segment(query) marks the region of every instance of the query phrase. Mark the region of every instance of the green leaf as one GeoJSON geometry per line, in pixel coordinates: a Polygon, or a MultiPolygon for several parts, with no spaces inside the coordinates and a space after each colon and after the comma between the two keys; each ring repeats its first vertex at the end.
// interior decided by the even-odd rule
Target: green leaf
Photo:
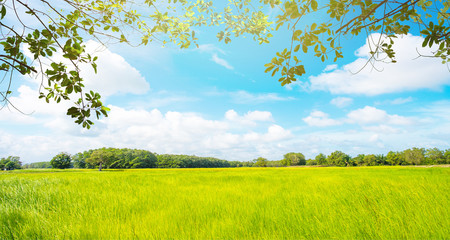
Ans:
{"type": "Polygon", "coordinates": [[[2,7],[0,11],[0,19],[3,19],[5,17],[6,13],[6,9],[4,5],[2,5],[2,7]]]}
{"type": "Polygon", "coordinates": [[[318,4],[315,0],[311,0],[311,7],[313,11],[317,11],[318,5],[318,4]]]}

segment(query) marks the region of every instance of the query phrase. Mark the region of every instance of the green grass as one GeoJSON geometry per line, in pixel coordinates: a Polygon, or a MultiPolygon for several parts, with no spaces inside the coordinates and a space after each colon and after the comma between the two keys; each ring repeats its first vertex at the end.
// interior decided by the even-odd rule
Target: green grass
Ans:
{"type": "Polygon", "coordinates": [[[251,168],[229,169],[169,169],[106,171],[101,172],[88,170],[53,172],[19,171],[0,175],[0,239],[208,239],[301,239],[305,238],[372,239],[450,239],[450,168],[379,167],[351,168],[251,168]]]}

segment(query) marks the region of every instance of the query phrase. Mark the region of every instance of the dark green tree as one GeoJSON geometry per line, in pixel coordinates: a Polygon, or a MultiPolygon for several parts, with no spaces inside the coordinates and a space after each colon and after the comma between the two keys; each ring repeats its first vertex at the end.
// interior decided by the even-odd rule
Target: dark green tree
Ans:
{"type": "Polygon", "coordinates": [[[367,154],[369,155],[365,155],[363,161],[364,159],[364,164],[368,166],[375,166],[377,165],[376,156],[373,154],[367,154]]]}
{"type": "Polygon", "coordinates": [[[405,162],[410,165],[420,165],[425,163],[425,150],[424,148],[420,148],[414,147],[411,149],[407,149],[403,151],[405,162]]]}
{"type": "Polygon", "coordinates": [[[315,159],[317,163],[317,165],[328,165],[327,157],[323,154],[322,153],[318,154],[315,158],[315,159]]]}
{"type": "Polygon", "coordinates": [[[0,159],[0,169],[3,170],[9,170],[20,169],[22,168],[22,164],[20,161],[20,157],[16,156],[8,156],[8,157],[0,159]]]}
{"type": "Polygon", "coordinates": [[[297,153],[291,152],[284,155],[284,159],[281,161],[282,165],[286,166],[305,165],[306,165],[306,161],[305,156],[301,153],[297,153]]]}
{"type": "Polygon", "coordinates": [[[344,166],[348,166],[349,164],[350,156],[340,151],[334,151],[327,157],[327,161],[330,165],[343,167],[344,166]]]}
{"type": "Polygon", "coordinates": [[[268,160],[267,159],[262,157],[259,157],[253,161],[256,162],[252,165],[255,167],[267,167],[268,160]]]}
{"type": "Polygon", "coordinates": [[[448,150],[445,150],[444,155],[445,160],[446,158],[446,164],[450,164],[450,149],[446,149],[448,150]]]}
{"type": "Polygon", "coordinates": [[[437,148],[430,148],[425,151],[425,154],[426,164],[445,164],[446,162],[445,156],[444,155],[444,151],[440,150],[437,148]]]}
{"type": "Polygon", "coordinates": [[[366,165],[364,159],[365,155],[363,154],[359,154],[351,160],[353,160],[353,162],[354,162],[359,166],[364,166],[366,165]]]}
{"type": "Polygon", "coordinates": [[[316,160],[314,159],[309,159],[306,161],[306,165],[309,166],[313,166],[318,165],[316,160]]]}
{"type": "Polygon", "coordinates": [[[405,158],[404,159],[404,154],[401,152],[395,152],[391,151],[387,154],[386,159],[386,163],[390,165],[406,165],[405,158]]]}
{"type": "Polygon", "coordinates": [[[63,169],[70,168],[71,166],[72,156],[67,153],[62,152],[55,156],[54,156],[50,162],[50,165],[53,167],[51,168],[63,169]]]}
{"type": "Polygon", "coordinates": [[[94,166],[98,167],[99,171],[103,171],[101,170],[105,167],[108,168],[110,163],[114,162],[113,159],[113,154],[105,148],[101,148],[103,149],[98,149],[93,151],[90,155],[89,158],[86,159],[86,163],[90,164],[94,166]]]}
{"type": "Polygon", "coordinates": [[[157,155],[157,167],[160,168],[180,168],[181,162],[180,160],[179,160],[174,156],[168,154],[165,154],[161,155],[157,155]]]}

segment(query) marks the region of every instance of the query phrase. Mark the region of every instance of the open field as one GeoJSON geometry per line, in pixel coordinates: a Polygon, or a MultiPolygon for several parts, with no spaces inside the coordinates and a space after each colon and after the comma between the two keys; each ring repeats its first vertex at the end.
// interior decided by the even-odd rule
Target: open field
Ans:
{"type": "Polygon", "coordinates": [[[227,169],[160,169],[113,171],[73,170],[53,172],[45,171],[22,171],[0,174],[0,239],[143,239],[297,239],[301,238],[414,239],[450,239],[450,168],[378,167],[354,167],[350,168],[249,168],[227,169]]]}

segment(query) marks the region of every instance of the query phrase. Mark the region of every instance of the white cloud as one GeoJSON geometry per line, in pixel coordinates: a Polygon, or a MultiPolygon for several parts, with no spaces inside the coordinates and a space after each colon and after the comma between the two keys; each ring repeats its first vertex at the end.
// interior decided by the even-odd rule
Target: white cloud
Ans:
{"type": "MultiPolygon", "coordinates": [[[[416,50],[422,54],[430,54],[430,49],[420,47],[424,39],[419,36],[405,35],[395,39],[395,43],[393,48],[396,53],[396,57],[397,63],[391,63],[375,62],[374,65],[379,71],[372,68],[370,64],[361,70],[361,69],[367,62],[369,58],[369,42],[373,39],[378,39],[379,35],[373,34],[368,39],[365,45],[356,51],[355,55],[359,58],[353,62],[332,71],[309,77],[311,90],[317,90],[328,91],[334,94],[361,94],[370,96],[388,93],[411,91],[422,89],[440,90],[444,85],[450,85],[450,78],[447,67],[438,59],[422,57],[417,59],[417,54],[416,50]]],[[[328,70],[333,69],[334,65],[326,68],[328,70]]]]}
{"type": "MultiPolygon", "coordinates": [[[[223,120],[213,120],[207,119],[195,113],[186,113],[170,111],[163,113],[157,109],[150,110],[136,109],[127,110],[123,108],[110,105],[111,111],[108,118],[100,119],[90,131],[83,130],[63,114],[59,114],[55,111],[49,111],[44,114],[35,115],[35,121],[43,127],[45,134],[21,136],[3,132],[0,138],[0,143],[5,143],[0,149],[0,155],[8,155],[15,154],[21,156],[23,161],[27,162],[38,161],[47,161],[58,152],[65,151],[72,153],[94,148],[105,147],[122,147],[146,149],[159,153],[194,154],[204,156],[212,156],[232,160],[250,160],[258,156],[275,157],[283,154],[274,147],[281,142],[289,140],[292,136],[291,132],[275,124],[271,113],[266,111],[250,111],[241,115],[232,110],[227,111],[223,120]],[[267,152],[269,148],[272,152],[267,152]]],[[[10,121],[1,116],[0,120],[10,121]]],[[[30,121],[26,124],[36,124],[30,121]]]]}
{"type": "Polygon", "coordinates": [[[257,104],[269,102],[286,101],[297,100],[293,97],[289,97],[281,96],[277,93],[251,93],[244,90],[234,91],[222,91],[215,88],[211,88],[213,89],[205,93],[205,95],[210,96],[229,96],[234,103],[243,104],[257,104]]]}
{"type": "Polygon", "coordinates": [[[311,112],[311,114],[307,117],[302,120],[310,126],[325,127],[329,126],[333,126],[342,124],[340,121],[332,119],[330,119],[328,114],[321,111],[316,111],[318,110],[311,112]]]}
{"type": "Polygon", "coordinates": [[[196,50],[203,53],[203,52],[210,53],[218,52],[224,55],[226,55],[225,51],[217,47],[213,44],[202,44],[198,46],[199,47],[194,50],[196,50]]]}
{"type": "Polygon", "coordinates": [[[333,99],[329,102],[332,104],[340,108],[342,108],[350,105],[351,103],[352,105],[353,100],[352,98],[344,97],[338,97],[333,99]]]}
{"type": "Polygon", "coordinates": [[[245,114],[245,115],[241,116],[234,110],[228,110],[225,114],[225,119],[229,121],[234,125],[240,126],[244,125],[245,126],[256,126],[258,121],[259,122],[274,122],[271,112],[265,111],[250,111],[245,114]]]}
{"type": "Polygon", "coordinates": [[[211,58],[210,60],[217,64],[222,66],[230,70],[234,70],[234,67],[226,60],[220,57],[218,53],[220,53],[222,55],[226,55],[226,52],[221,49],[213,44],[202,44],[193,50],[196,51],[197,51],[201,53],[206,53],[211,54],[211,58]]]}
{"type": "Polygon", "coordinates": [[[152,92],[146,96],[134,101],[130,101],[128,105],[135,108],[147,108],[145,109],[153,108],[157,108],[171,106],[178,106],[184,103],[190,103],[199,101],[200,99],[196,97],[189,97],[186,93],[182,92],[168,91],[161,91],[157,92],[152,92]]]}
{"type": "Polygon", "coordinates": [[[411,97],[407,97],[409,98],[397,98],[391,101],[390,100],[390,104],[394,105],[398,105],[410,102],[414,101],[413,100],[413,98],[411,97]]]}
{"type": "MultiPolygon", "coordinates": [[[[84,85],[86,86],[85,90],[93,90],[100,93],[104,97],[105,97],[117,94],[125,94],[129,93],[134,94],[145,94],[150,88],[149,84],[136,68],[132,66],[121,56],[112,52],[104,46],[97,42],[90,40],[85,43],[86,52],[98,57],[97,64],[97,75],[91,65],[85,64],[79,64],[81,75],[84,79],[84,85]]],[[[56,62],[64,62],[69,68],[73,68],[73,67],[69,60],[62,57],[61,51],[59,51],[53,55],[52,60],[56,62]]],[[[31,58],[32,54],[25,47],[24,51],[27,56],[31,58]]],[[[45,61],[43,65],[49,65],[50,61],[45,61]]],[[[36,77],[35,82],[40,81],[40,79],[36,77]]]]}
{"type": "Polygon", "coordinates": [[[255,104],[267,102],[278,101],[288,101],[296,99],[292,97],[284,97],[280,96],[276,93],[262,93],[256,94],[241,90],[242,91],[230,92],[228,93],[232,98],[235,103],[242,103],[255,104]]]}
{"type": "Polygon", "coordinates": [[[419,109],[419,112],[421,112],[426,116],[431,117],[435,120],[440,121],[439,119],[444,119],[446,123],[450,124],[450,100],[441,100],[443,101],[438,101],[428,106],[419,109]]]}
{"type": "Polygon", "coordinates": [[[17,90],[18,96],[9,97],[9,101],[18,109],[23,113],[18,112],[17,110],[5,111],[6,109],[0,111],[0,120],[5,121],[16,123],[31,124],[42,122],[42,119],[38,118],[41,116],[54,116],[66,113],[66,109],[68,108],[70,103],[64,101],[58,104],[54,102],[47,103],[43,100],[38,99],[39,96],[38,91],[34,90],[30,87],[25,85],[21,85],[17,90]]]}
{"type": "Polygon", "coordinates": [[[218,57],[219,56],[215,53],[213,54],[212,55],[211,61],[212,61],[230,70],[232,70],[235,68],[229,64],[225,59],[218,57]]]}
{"type": "Polygon", "coordinates": [[[323,72],[328,72],[334,70],[338,68],[338,65],[336,64],[330,64],[332,65],[327,65],[325,69],[324,68],[323,72]]]}
{"type": "Polygon", "coordinates": [[[241,115],[233,110],[228,110],[222,120],[206,119],[199,114],[168,111],[164,113],[159,110],[126,109],[115,106],[109,106],[112,110],[109,117],[97,122],[93,129],[86,132],[65,131],[60,129],[80,128],[69,121],[60,121],[67,118],[52,111],[34,117],[40,123],[51,120],[59,126],[42,126],[43,132],[39,133],[14,134],[5,129],[0,130],[0,156],[19,155],[24,162],[47,161],[62,150],[71,153],[102,147],[124,147],[145,149],[159,153],[195,154],[201,156],[211,156],[231,160],[245,161],[261,156],[274,160],[281,159],[283,154],[294,151],[303,153],[308,157],[312,157],[321,152],[327,154],[335,150],[341,150],[352,155],[363,153],[385,153],[389,150],[402,150],[413,146],[424,147],[437,147],[444,149],[450,147],[448,137],[450,133],[448,100],[432,104],[420,112],[431,120],[407,125],[403,124],[413,120],[393,114],[389,114],[385,111],[371,107],[366,107],[350,112],[348,116],[342,119],[332,119],[324,112],[314,111],[304,121],[313,126],[330,126],[347,123],[344,127],[319,130],[300,128],[294,132],[274,122],[271,112],[259,111],[251,111],[241,115]],[[360,128],[351,127],[351,124],[359,124],[360,128]],[[243,124],[244,120],[253,124],[243,124]]]}
{"type": "Polygon", "coordinates": [[[273,125],[268,128],[268,132],[264,135],[263,139],[268,142],[281,141],[279,140],[287,139],[292,137],[292,133],[288,130],[286,130],[282,127],[278,125],[273,125]]]}
{"type": "Polygon", "coordinates": [[[86,79],[86,89],[92,89],[99,92],[103,96],[110,96],[116,94],[123,94],[127,93],[138,94],[145,94],[150,88],[149,84],[136,68],[132,66],[121,56],[112,52],[100,44],[91,40],[86,43],[86,52],[94,53],[93,55],[98,56],[97,65],[98,63],[97,75],[90,66],[85,66],[82,72],[83,77],[86,79]]]}
{"type": "Polygon", "coordinates": [[[414,101],[414,98],[410,96],[411,97],[403,98],[397,98],[392,100],[378,101],[374,104],[379,105],[385,104],[392,105],[399,105],[414,101]]]}
{"type": "Polygon", "coordinates": [[[389,134],[396,134],[401,133],[401,130],[397,128],[395,128],[391,126],[383,124],[379,124],[381,125],[373,126],[363,126],[363,129],[369,131],[378,133],[389,134]]]}
{"type": "Polygon", "coordinates": [[[404,125],[409,125],[414,122],[412,119],[405,117],[397,115],[389,115],[386,111],[382,110],[369,106],[365,106],[364,108],[358,109],[351,112],[347,114],[348,122],[352,123],[356,123],[361,125],[374,124],[383,124],[404,125]]]}
{"type": "Polygon", "coordinates": [[[245,116],[245,118],[250,120],[253,121],[273,121],[273,120],[271,112],[265,111],[250,111],[252,112],[248,112],[245,116]]]}
{"type": "Polygon", "coordinates": [[[380,133],[378,132],[389,133],[399,133],[400,131],[396,128],[389,125],[403,126],[403,127],[412,125],[417,122],[414,118],[401,116],[395,114],[391,115],[386,112],[386,111],[369,106],[365,106],[364,108],[357,109],[349,112],[345,118],[337,119],[330,118],[328,114],[324,112],[316,110],[311,112],[309,116],[303,118],[303,121],[310,126],[322,127],[326,127],[340,125],[345,124],[358,124],[365,130],[380,133]]]}

